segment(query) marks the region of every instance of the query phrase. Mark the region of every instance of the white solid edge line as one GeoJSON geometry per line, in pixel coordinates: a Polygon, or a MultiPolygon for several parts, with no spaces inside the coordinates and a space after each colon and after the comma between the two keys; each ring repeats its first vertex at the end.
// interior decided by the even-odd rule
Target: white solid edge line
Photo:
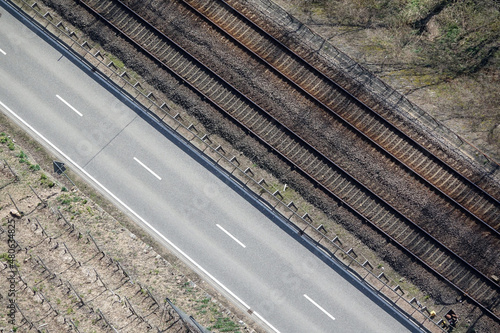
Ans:
{"type": "Polygon", "coordinates": [[[163,179],[159,176],[143,163],[138,159],[135,156],[133,159],[148,171],[159,180],[163,179]]]}
{"type": "Polygon", "coordinates": [[[335,318],[323,308],[308,296],[309,295],[304,294],[303,296],[319,309],[325,314],[333,320],[335,320],[335,318]]]}
{"type": "Polygon", "coordinates": [[[215,225],[230,237],[241,246],[244,248],[246,248],[246,245],[245,245],[235,237],[226,230],[221,226],[218,224],[215,225]]]}
{"type": "MultiPolygon", "coordinates": [[[[224,290],[249,311],[250,307],[230,290],[190,257],[151,225],[110,191],[100,183],[98,181],[58,148],[13,111],[0,101],[0,105],[3,107],[35,134],[48,144],[71,164],[73,165],[81,172],[109,195],[132,214],[172,247],[190,262],[224,290]]],[[[270,328],[277,333],[281,333],[277,329],[264,319],[261,315],[256,312],[252,312],[256,316],[270,328]]]]}
{"type": "Polygon", "coordinates": [[[0,53],[3,53],[1,54],[6,55],[6,52],[1,49],[0,48],[0,53]]]}
{"type": "Polygon", "coordinates": [[[55,96],[70,108],[81,117],[84,115],[81,113],[75,108],[65,100],[61,97],[58,95],[55,96]]]}

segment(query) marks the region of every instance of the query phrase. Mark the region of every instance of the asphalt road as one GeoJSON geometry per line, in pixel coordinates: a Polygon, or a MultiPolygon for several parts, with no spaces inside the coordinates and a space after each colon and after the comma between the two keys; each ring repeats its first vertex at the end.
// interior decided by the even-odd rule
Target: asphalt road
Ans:
{"type": "Polygon", "coordinates": [[[238,186],[232,183],[207,160],[201,158],[175,136],[158,126],[135,107],[122,103],[109,87],[104,86],[97,76],[71,60],[63,48],[56,48],[40,35],[27,28],[7,11],[4,4],[0,1],[0,110],[19,124],[72,168],[124,209],[148,230],[160,234],[159,238],[208,281],[243,308],[254,310],[252,317],[264,324],[270,332],[406,332],[414,329],[394,315],[392,310],[337,267],[322,260],[307,243],[292,234],[260,204],[238,186]]]}

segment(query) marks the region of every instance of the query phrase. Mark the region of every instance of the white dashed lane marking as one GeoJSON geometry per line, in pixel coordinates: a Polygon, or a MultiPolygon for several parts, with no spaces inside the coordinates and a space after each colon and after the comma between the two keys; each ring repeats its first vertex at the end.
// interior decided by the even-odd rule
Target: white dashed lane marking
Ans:
{"type": "Polygon", "coordinates": [[[322,307],[309,297],[308,295],[304,294],[304,297],[314,305],[325,314],[333,320],[335,320],[335,318],[322,307]]]}
{"type": "Polygon", "coordinates": [[[57,98],[65,104],[76,113],[81,117],[84,115],[81,113],[75,108],[65,100],[61,97],[58,95],[56,95],[57,98]]]}
{"type": "Polygon", "coordinates": [[[241,246],[244,248],[246,248],[246,245],[245,245],[235,237],[226,230],[221,226],[218,224],[215,225],[230,237],[241,246]]]}
{"type": "Polygon", "coordinates": [[[135,157],[134,156],[134,160],[138,163],[154,176],[159,180],[163,179],[159,176],[143,163],[138,159],[135,157]]]}

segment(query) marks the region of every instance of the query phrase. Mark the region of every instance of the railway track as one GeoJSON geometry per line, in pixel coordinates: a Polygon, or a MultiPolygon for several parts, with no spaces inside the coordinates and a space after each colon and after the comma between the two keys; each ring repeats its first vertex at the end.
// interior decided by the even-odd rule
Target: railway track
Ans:
{"type": "Polygon", "coordinates": [[[498,285],[446,247],[381,198],[374,193],[292,131],[281,124],[269,114],[171,40],[149,24],[129,8],[118,1],[106,1],[87,0],[79,2],[141,48],[219,109],[227,114],[264,144],[271,148],[313,181],[318,182],[321,187],[342,202],[361,218],[370,223],[407,251],[418,260],[463,292],[498,319],[496,308],[499,297],[498,285]]]}
{"type": "Polygon", "coordinates": [[[417,175],[427,184],[438,191],[446,198],[472,217],[498,235],[500,230],[500,201],[486,191],[469,180],[461,171],[450,166],[432,152],[414,140],[360,101],[320,71],[251,21],[231,5],[232,0],[218,1],[180,0],[197,13],[265,63],[273,68],[298,89],[308,95],[321,106],[379,149],[379,150],[393,159],[395,168],[399,164],[417,175]]]}

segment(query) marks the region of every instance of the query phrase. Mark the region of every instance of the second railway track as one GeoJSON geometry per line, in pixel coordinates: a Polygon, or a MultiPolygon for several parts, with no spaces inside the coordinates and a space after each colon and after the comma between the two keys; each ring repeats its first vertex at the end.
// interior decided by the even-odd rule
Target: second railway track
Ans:
{"type": "Polygon", "coordinates": [[[232,86],[207,68],[187,52],[149,24],[119,1],[88,1],[81,1],[93,12],[143,49],[172,72],[251,132],[265,144],[269,146],[335,197],[346,204],[356,214],[369,222],[435,272],[445,278],[498,318],[497,305],[499,297],[498,285],[431,236],[362,184],[356,180],[330,160],[307,143],[300,137],[284,126],[232,86]]]}
{"type": "Polygon", "coordinates": [[[500,230],[500,203],[497,198],[472,182],[459,171],[446,163],[426,148],[412,139],[390,122],[383,118],[345,90],[331,79],[256,25],[233,7],[220,1],[180,0],[215,26],[220,29],[260,59],[280,73],[299,89],[307,94],[327,110],[343,121],[360,135],[367,139],[398,162],[417,174],[426,182],[482,223],[490,227],[497,235],[500,230]]]}

